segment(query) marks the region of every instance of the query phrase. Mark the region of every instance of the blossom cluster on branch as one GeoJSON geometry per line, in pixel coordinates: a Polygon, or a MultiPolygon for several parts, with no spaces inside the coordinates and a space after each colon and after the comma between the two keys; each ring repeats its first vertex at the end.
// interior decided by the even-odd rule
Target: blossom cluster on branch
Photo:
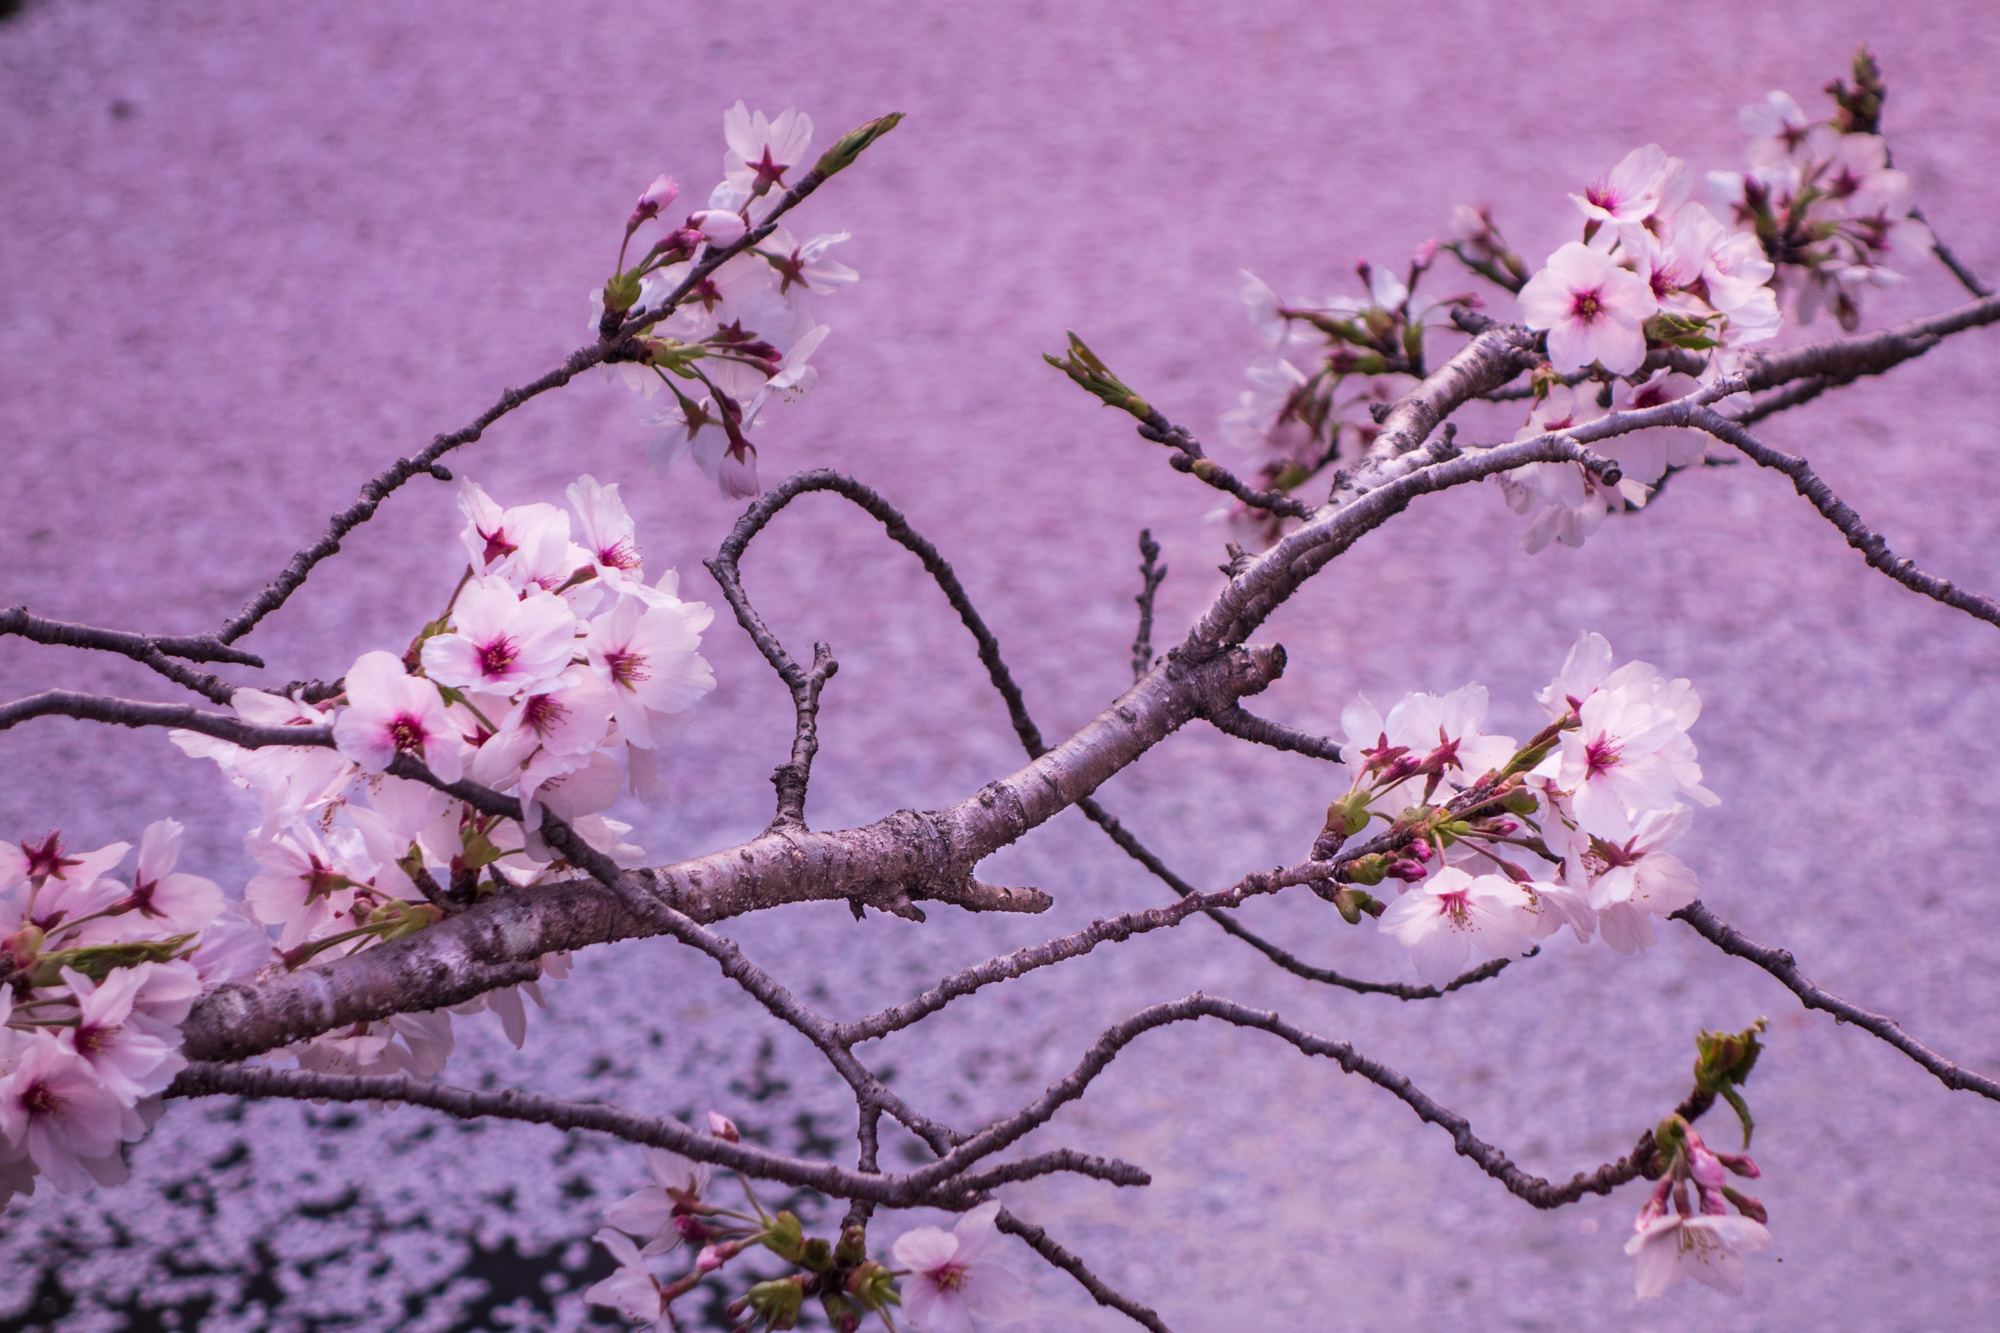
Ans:
{"type": "Polygon", "coordinates": [[[1432,1001],[1511,969],[1564,927],[1628,955],[1653,946],[1668,918],[1768,972],[1802,1000],[1883,1039],[1951,1087],[2000,1101],[2000,1083],[1943,1057],[1883,1017],[1812,985],[1789,952],[1752,942],[1702,906],[1696,874],[1673,851],[1709,793],[1689,733],[1702,709],[1696,689],[1584,632],[1538,700],[1547,723],[1525,741],[1487,732],[1484,687],[1346,707],[1337,739],[1252,714],[1241,705],[1287,670],[1286,649],[1249,638],[1306,580],[1420,496],[1492,478],[1530,523],[1524,545],[1579,544],[1611,513],[1638,507],[1714,442],[1784,476],[1872,566],[1912,591],[1999,627],[2000,605],[1901,558],[1799,458],[1762,444],[1746,426],[2000,318],[2000,305],[1939,246],[1936,253],[1980,300],[1883,333],[1771,353],[1783,284],[1799,284],[1798,320],[1829,304],[1851,326],[1858,287],[1888,282],[1882,260],[1934,244],[1877,134],[1884,88],[1864,51],[1829,123],[1810,126],[1781,94],[1747,113],[1753,171],[1714,182],[1738,229],[1692,199],[1687,164],[1648,144],[1575,197],[1582,231],[1531,272],[1486,212],[1461,209],[1453,241],[1422,245],[1403,270],[1360,265],[1364,296],[1289,306],[1253,277],[1245,297],[1271,348],[1227,430],[1260,451],[1262,490],[1222,466],[1075,336],[1055,364],[1202,484],[1228,495],[1267,550],[1230,546],[1224,584],[1178,645],[1153,653],[1153,598],[1166,572],[1145,533],[1132,688],[1058,745],[1045,742],[991,632],[942,555],[882,494],[831,470],[791,476],[747,508],[708,567],[741,627],[791,695],[795,727],[769,828],[744,844],[658,867],[607,812],[621,796],[659,797],[672,740],[715,681],[700,648],[713,614],[667,571],[649,580],[619,487],[581,476],[556,503],[506,504],[461,480],[463,572],[403,651],[363,651],[332,684],[235,685],[185,664],[265,665],[236,645],[397,488],[422,475],[454,480],[440,460],[507,412],[597,366],[670,401],[652,461],[663,472],[684,452],[730,497],[760,495],[751,428],[769,402],[809,391],[824,333],[810,300],[855,276],[827,256],[842,234],[797,242],[781,219],[898,122],[894,114],[859,126],[806,166],[811,120],[731,109],[722,184],[628,266],[633,239],[679,197],[664,174],[639,196],[583,348],[458,431],[391,465],[237,617],[210,636],[150,636],[0,612],[0,633],[123,655],[229,712],[53,690],[0,706],[0,731],[39,716],[156,727],[259,799],[242,900],[177,867],[179,824],[146,827],[130,883],[116,876],[129,844],[70,855],[56,834],[0,846],[0,1204],[44,1180],[61,1192],[117,1181],[166,1097],[235,1094],[411,1104],[612,1134],[642,1147],[653,1184],[611,1206],[597,1237],[619,1266],[585,1296],[634,1320],[674,1328],[673,1302],[720,1274],[737,1328],[792,1328],[812,1301],[845,1333],[872,1317],[927,1333],[963,1333],[1025,1313],[1024,1284],[985,1252],[1005,1233],[1155,1333],[1167,1326],[994,1196],[1005,1186],[1063,1172],[1124,1187],[1150,1183],[1142,1167],[1061,1147],[1005,1160],[1143,1034],[1199,1019],[1266,1033],[1394,1097],[1510,1193],[1540,1209],[1654,1180],[1627,1245],[1642,1297],[1686,1279],[1740,1291],[1743,1255],[1769,1246],[1768,1211],[1729,1182],[1761,1174],[1747,1156],[1710,1149],[1693,1123],[1721,1102],[1753,1131],[1744,1093],[1765,1025],[1697,1036],[1692,1092],[1622,1157],[1560,1183],[1534,1177],[1387,1063],[1261,1010],[1201,992],[1146,1007],[1102,1032],[1070,1072],[1020,1108],[965,1131],[925,1114],[856,1052],[990,986],[1200,917],[1298,978],[1356,993],[1432,1001]],[[796,661],[744,592],[739,559],[792,500],[821,491],[854,503],[919,560],[966,627],[1027,759],[952,805],[831,832],[806,825],[821,694],[839,665],[827,643],[796,661]],[[491,1011],[518,1048],[539,978],[564,976],[572,949],[650,934],[696,951],[819,1054],[854,1096],[854,1167],[759,1148],[714,1111],[705,1130],[595,1102],[439,1084],[458,1016],[491,1011]],[[818,1012],[712,925],[742,913],[817,900],[923,923],[919,899],[973,911],[1042,912],[1053,894],[980,882],[978,864],[1074,805],[1175,895],[951,973],[901,1004],[841,1022],[818,1012]],[[1178,728],[1200,720],[1237,739],[1322,761],[1333,799],[1303,858],[1206,892],[1180,877],[1094,795],[1178,728]],[[1241,924],[1236,908],[1300,887],[1408,949],[1419,984],[1360,980],[1301,960],[1241,924]],[[1493,321],[1474,294],[1416,295],[1443,251],[1518,297],[1520,323],[1493,321]],[[762,1205],[753,1178],[848,1200],[838,1231],[810,1237],[795,1213],[762,1205]],[[1453,413],[1476,401],[1530,404],[1512,441],[1462,444],[1453,413]],[[957,1211],[955,1228],[915,1227],[878,1258],[867,1231],[878,1208],[957,1211]],[[899,1175],[878,1160],[885,1116],[930,1154],[899,1175]],[[1338,462],[1325,502],[1308,504],[1300,488],[1338,462]],[[717,1202],[716,1171],[735,1173],[743,1206],[717,1202]],[[1469,339],[1433,367],[1447,329],[1469,339]]]}

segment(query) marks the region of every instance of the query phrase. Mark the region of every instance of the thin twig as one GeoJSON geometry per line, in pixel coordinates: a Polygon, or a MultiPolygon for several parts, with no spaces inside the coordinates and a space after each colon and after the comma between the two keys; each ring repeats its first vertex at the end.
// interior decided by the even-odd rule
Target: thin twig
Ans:
{"type": "Polygon", "coordinates": [[[1931,234],[1933,242],[1933,252],[1961,284],[1974,296],[1983,298],[1993,296],[1993,290],[1983,284],[1957,257],[1941,238],[1925,216],[1920,206],[1911,210],[1910,216],[1925,225],[1931,234]]]}
{"type": "Polygon", "coordinates": [[[1971,1090],[1986,1098],[2000,1100],[2000,1084],[1949,1060],[1907,1035],[1895,1021],[1854,1005],[1818,987],[1803,975],[1790,951],[1758,944],[1719,918],[1698,901],[1670,915],[1685,922],[1725,953],[1751,961],[1771,974],[1796,995],[1807,1008],[1831,1013],[1836,1019],[1862,1028],[1899,1050],[1953,1090],[1971,1090]]]}
{"type": "Polygon", "coordinates": [[[1153,1333],[1172,1333],[1154,1311],[1118,1293],[1096,1277],[1080,1259],[1053,1240],[1042,1228],[1023,1221],[1002,1207],[995,1219],[997,1229],[1020,1238],[1052,1265],[1068,1273],[1101,1305],[1121,1312],[1153,1333]]]}
{"type": "Polygon", "coordinates": [[[1162,548],[1152,539],[1150,529],[1142,529],[1139,540],[1142,563],[1139,569],[1142,577],[1142,592],[1134,599],[1139,608],[1139,621],[1132,651],[1133,678],[1136,684],[1150,668],[1153,660],[1152,636],[1155,593],[1168,572],[1166,566],[1155,564],[1162,548]]]}
{"type": "Polygon", "coordinates": [[[1226,468],[1205,455],[1201,445],[1187,430],[1172,423],[1156,409],[1150,409],[1144,421],[1136,430],[1142,437],[1173,449],[1170,464],[1175,470],[1193,475],[1211,487],[1230,495],[1248,507],[1264,510],[1282,517],[1301,519],[1310,517],[1313,508],[1281,491],[1259,491],[1247,485],[1226,468]]]}
{"type": "Polygon", "coordinates": [[[1784,473],[1792,480],[1796,490],[1845,536],[1849,545],[1863,554],[1867,563],[1910,589],[2000,628],[2000,606],[1993,599],[1961,590],[1950,582],[1920,571],[1911,560],[1895,555],[1881,536],[1873,530],[1815,474],[1804,459],[1764,445],[1735,422],[1705,408],[1692,412],[1689,424],[1733,445],[1760,465],[1784,473]]]}

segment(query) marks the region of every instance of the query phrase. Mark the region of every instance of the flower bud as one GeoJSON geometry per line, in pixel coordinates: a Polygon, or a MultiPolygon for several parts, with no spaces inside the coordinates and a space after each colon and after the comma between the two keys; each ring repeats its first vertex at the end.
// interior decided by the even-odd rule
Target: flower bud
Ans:
{"type": "Polygon", "coordinates": [[[866,1258],[866,1233],[863,1227],[856,1225],[844,1229],[834,1253],[837,1262],[846,1266],[852,1266],[863,1262],[866,1258]]]}
{"type": "Polygon", "coordinates": [[[1384,854],[1376,853],[1349,862],[1342,870],[1343,878],[1349,882],[1370,886],[1378,885],[1386,875],[1390,861],[1384,854]]]}
{"type": "Polygon", "coordinates": [[[707,209],[690,214],[688,220],[690,227],[698,231],[709,241],[719,246],[729,246],[740,240],[747,230],[747,225],[737,213],[721,209],[707,209]]]}
{"type": "Polygon", "coordinates": [[[630,230],[643,222],[657,216],[663,209],[672,203],[679,193],[679,187],[671,178],[663,174],[657,178],[640,197],[627,225],[630,230]]]}
{"type": "Polygon", "coordinates": [[[1419,882],[1426,878],[1428,872],[1422,862],[1410,859],[1403,859],[1392,862],[1385,870],[1385,876],[1411,883],[1419,882]]]}
{"type": "Polygon", "coordinates": [[[894,1280],[891,1271],[877,1262],[870,1260],[862,1263],[853,1270],[846,1281],[846,1290],[864,1310],[875,1312],[890,1304],[901,1304],[894,1288],[894,1280]]]}
{"type": "Polygon", "coordinates": [[[903,117],[904,113],[896,112],[877,118],[846,134],[824,153],[815,164],[813,171],[823,179],[828,178],[851,165],[868,146],[894,128],[903,117]]]}
{"type": "Polygon", "coordinates": [[[1412,266],[1420,270],[1428,268],[1434,260],[1440,245],[1438,238],[1432,237],[1420,244],[1412,255],[1412,266]]]}
{"type": "Polygon", "coordinates": [[[711,1109],[708,1113],[708,1122],[711,1134],[728,1142],[735,1143],[740,1142],[740,1135],[736,1125],[730,1118],[711,1109]]]}
{"type": "Polygon", "coordinates": [[[715,1245],[703,1246],[697,1255],[696,1264],[698,1271],[705,1273],[712,1272],[722,1267],[726,1261],[715,1245]]]}
{"type": "Polygon", "coordinates": [[[804,1250],[804,1242],[801,1223],[792,1211],[781,1211],[758,1238],[768,1248],[789,1262],[798,1262],[804,1250]]]}
{"type": "Polygon", "coordinates": [[[1728,1186],[1722,1186],[1721,1194],[1743,1215],[1761,1224],[1768,1224],[1769,1218],[1768,1212],[1761,1202],[1728,1186]]]}
{"type": "Polygon", "coordinates": [[[766,1319],[771,1329],[788,1329],[795,1326],[804,1293],[802,1277],[793,1277],[762,1282],[751,1287],[744,1298],[749,1308],[766,1319]]]}

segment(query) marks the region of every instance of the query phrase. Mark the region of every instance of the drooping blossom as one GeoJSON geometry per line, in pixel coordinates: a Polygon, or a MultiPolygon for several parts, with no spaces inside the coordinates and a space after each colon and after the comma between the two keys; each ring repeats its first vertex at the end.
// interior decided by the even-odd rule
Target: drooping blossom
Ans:
{"type": "Polygon", "coordinates": [[[644,1267],[643,1257],[631,1240],[619,1231],[608,1227],[597,1232],[593,1240],[610,1251],[619,1266],[612,1275],[592,1285],[582,1294],[586,1303],[614,1308],[627,1319],[664,1329],[669,1325],[661,1285],[644,1267]]]}
{"type": "Polygon", "coordinates": [[[705,1242],[712,1233],[702,1214],[703,1198],[711,1182],[713,1168],[665,1149],[644,1148],[646,1168],[654,1183],[616,1202],[605,1212],[606,1223],[645,1242],[644,1257],[665,1254],[685,1241],[705,1242]]]}
{"type": "Polygon", "coordinates": [[[1747,1217],[1703,1214],[1688,1216],[1674,1214],[1642,1222],[1639,1231],[1625,1245],[1626,1254],[1637,1257],[1636,1294],[1641,1298],[1655,1298],[1687,1278],[1729,1294],[1742,1294],[1746,1272],[1740,1255],[1769,1249],[1772,1237],[1763,1225],[1747,1217]]]}
{"type": "Polygon", "coordinates": [[[896,1263],[909,1270],[900,1289],[902,1308],[920,1333],[974,1333],[974,1317],[999,1323],[1021,1320],[1029,1313],[1028,1285],[1013,1271],[981,1256],[996,1233],[995,1219],[1001,1205],[995,1200],[965,1213],[950,1232],[926,1226],[902,1234],[891,1249],[896,1263]]]}

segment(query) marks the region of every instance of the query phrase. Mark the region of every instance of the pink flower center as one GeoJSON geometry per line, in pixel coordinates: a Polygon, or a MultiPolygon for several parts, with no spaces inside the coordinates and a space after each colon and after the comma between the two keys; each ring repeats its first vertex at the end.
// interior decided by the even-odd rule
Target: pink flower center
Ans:
{"type": "Polygon", "coordinates": [[[1619,762],[1620,751],[1606,733],[1586,745],[1585,752],[1588,779],[1602,776],[1619,762]]]}
{"type": "Polygon", "coordinates": [[[87,1055],[94,1054],[101,1050],[120,1029],[116,1027],[106,1027],[95,1025],[83,1025],[76,1030],[75,1037],[76,1048],[79,1053],[87,1055]]]}
{"type": "Polygon", "coordinates": [[[505,676],[517,660],[519,653],[518,647],[512,639],[502,636],[481,647],[479,651],[480,669],[485,676],[498,678],[505,676]]]}
{"type": "Polygon", "coordinates": [[[43,879],[52,876],[59,879],[65,878],[63,871],[68,867],[80,864],[80,859],[63,857],[59,834],[51,831],[40,845],[32,845],[26,842],[19,844],[26,858],[28,878],[43,879]]]}
{"type": "Polygon", "coordinates": [[[1607,211],[1616,212],[1620,202],[1616,193],[1612,190],[1607,181],[1601,181],[1586,188],[1585,197],[1588,202],[1607,211]]]}
{"type": "Polygon", "coordinates": [[[775,163],[768,144],[759,162],[749,164],[756,177],[756,188],[760,190],[767,185],[781,184],[788,165],[775,163]]]}
{"type": "Polygon", "coordinates": [[[646,659],[643,655],[622,651],[606,654],[605,661],[614,685],[629,689],[636,689],[637,684],[651,678],[646,666],[646,659]]]}
{"type": "Polygon", "coordinates": [[[490,565],[496,558],[503,558],[514,553],[519,547],[507,540],[504,529],[497,529],[492,532],[475,528],[479,536],[484,539],[483,564],[490,565]]]}
{"type": "Polygon", "coordinates": [[[939,1289],[945,1291],[955,1291],[964,1287],[969,1275],[969,1265],[954,1260],[945,1263],[930,1271],[928,1275],[939,1289]]]}
{"type": "Polygon", "coordinates": [[[1601,288],[1592,288],[1584,291],[1575,292],[1573,296],[1571,317],[1585,324],[1594,323],[1602,317],[1605,311],[1601,288]]]}
{"type": "Polygon", "coordinates": [[[387,734],[396,750],[407,753],[421,751],[425,742],[425,733],[419,719],[408,715],[401,715],[390,722],[387,728],[387,734]]]}
{"type": "Polygon", "coordinates": [[[1469,890],[1460,890],[1439,894],[1439,914],[1451,918],[1456,925],[1465,925],[1469,912],[1469,890]]]}
{"type": "Polygon", "coordinates": [[[639,567],[641,561],[631,538],[622,538],[615,543],[597,553],[598,562],[607,567],[622,570],[629,570],[639,567]]]}
{"type": "Polygon", "coordinates": [[[65,1102],[47,1083],[37,1082],[29,1087],[22,1096],[23,1108],[31,1115],[52,1115],[60,1112],[65,1102]]]}

